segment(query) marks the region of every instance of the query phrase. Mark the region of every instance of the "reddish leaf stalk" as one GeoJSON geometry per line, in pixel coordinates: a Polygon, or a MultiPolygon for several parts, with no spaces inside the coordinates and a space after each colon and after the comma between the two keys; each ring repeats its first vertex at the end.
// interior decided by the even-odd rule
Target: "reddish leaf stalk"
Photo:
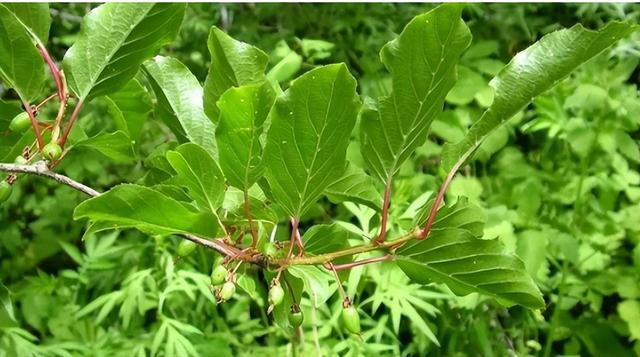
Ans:
{"type": "Polygon", "coordinates": [[[244,210],[251,230],[252,238],[252,247],[255,248],[257,244],[258,238],[257,231],[253,220],[249,202],[249,197],[248,192],[245,188],[244,192],[244,210]]]}
{"type": "Polygon", "coordinates": [[[393,260],[395,258],[391,255],[383,255],[385,256],[374,257],[343,264],[335,265],[331,263],[325,264],[325,269],[329,264],[334,270],[338,271],[350,269],[358,266],[385,261],[393,260]]]}
{"type": "Polygon", "coordinates": [[[76,121],[78,117],[83,105],[83,101],[81,99],[76,105],[65,128],[64,133],[60,138],[57,143],[63,148],[65,144],[72,128],[76,121]]]}
{"type": "Polygon", "coordinates": [[[23,101],[23,105],[30,119],[35,134],[37,145],[40,150],[42,149],[44,145],[39,123],[35,116],[34,108],[33,108],[29,102],[23,101]]]}
{"type": "Polygon", "coordinates": [[[441,185],[435,200],[431,209],[426,223],[424,228],[416,239],[421,240],[425,239],[428,235],[435,220],[436,216],[444,197],[444,194],[455,175],[461,166],[466,160],[475,150],[479,144],[479,142],[475,147],[464,154],[456,163],[449,172],[447,176],[441,185]]]}
{"type": "Polygon", "coordinates": [[[55,63],[42,43],[38,43],[38,48],[43,58],[47,64],[49,68],[56,85],[58,92],[58,96],[61,102],[66,101],[66,95],[62,78],[61,79],[60,71],[55,63]]]}
{"type": "Polygon", "coordinates": [[[381,217],[381,225],[380,232],[378,236],[375,241],[376,245],[384,242],[386,238],[388,217],[388,212],[390,201],[390,197],[392,181],[390,178],[385,187],[384,193],[382,210],[381,217]]]}

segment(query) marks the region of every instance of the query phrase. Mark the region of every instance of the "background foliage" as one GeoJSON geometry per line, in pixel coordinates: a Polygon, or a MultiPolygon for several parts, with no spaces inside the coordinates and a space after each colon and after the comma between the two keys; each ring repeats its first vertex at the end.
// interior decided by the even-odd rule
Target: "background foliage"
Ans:
{"type": "MultiPolygon", "coordinates": [[[[316,312],[305,302],[305,354],[358,356],[379,355],[489,356],[522,355],[594,355],[631,356],[640,354],[640,200],[639,149],[640,103],[638,62],[640,47],[636,33],[584,66],[492,134],[475,161],[453,181],[448,198],[464,196],[484,209],[488,221],[483,237],[498,238],[522,259],[545,295],[547,308],[538,312],[518,307],[506,308],[474,293],[460,299],[441,285],[415,285],[398,269],[385,263],[356,268],[345,276],[363,319],[363,339],[348,336],[338,322],[340,298],[332,297],[316,312]]],[[[257,286],[249,278],[238,283],[244,292],[225,305],[216,305],[207,285],[213,255],[201,249],[187,259],[176,261],[177,237],[149,236],[131,230],[83,236],[85,224],[71,220],[73,209],[84,197],[70,189],[34,177],[19,180],[10,204],[0,207],[0,300],[13,308],[0,310],[0,356],[241,356],[289,354],[290,333],[273,325],[264,311],[266,286],[257,286]]],[[[360,94],[374,98],[390,92],[391,82],[377,56],[380,47],[394,38],[409,20],[433,6],[421,4],[191,4],[177,41],[161,50],[181,60],[202,84],[209,68],[207,36],[212,25],[269,53],[268,77],[284,83],[319,64],[345,62],[358,82],[360,94]]],[[[416,211],[436,188],[436,169],[443,142],[457,142],[492,100],[488,82],[511,57],[547,32],[579,22],[595,29],[611,19],[638,20],[640,6],[608,4],[474,4],[465,9],[464,16],[474,37],[473,45],[462,56],[458,82],[446,98],[446,111],[434,122],[429,141],[399,169],[390,223],[410,228],[416,211]]],[[[160,111],[152,112],[152,96],[134,85],[108,98],[118,104],[137,96],[129,114],[137,118],[135,154],[74,149],[59,170],[102,191],[121,182],[154,182],[162,173],[153,158],[176,146],[160,111]]],[[[331,215],[357,233],[376,234],[375,211],[362,204],[322,202],[304,216],[307,225],[331,215]]],[[[81,19],[92,4],[51,4],[52,20],[49,48],[58,59],[75,40],[81,19]]],[[[108,102],[91,103],[79,123],[82,135],[93,136],[114,125],[114,113],[108,102]]],[[[16,108],[0,101],[0,133],[4,132],[16,108]]],[[[323,302],[336,288],[335,283],[320,274],[316,282],[328,296],[312,296],[323,302]]],[[[350,161],[362,162],[357,149],[347,151],[350,161]]],[[[0,92],[4,101],[15,99],[10,92],[0,92]]],[[[246,275],[258,274],[249,267],[246,275]]]]}

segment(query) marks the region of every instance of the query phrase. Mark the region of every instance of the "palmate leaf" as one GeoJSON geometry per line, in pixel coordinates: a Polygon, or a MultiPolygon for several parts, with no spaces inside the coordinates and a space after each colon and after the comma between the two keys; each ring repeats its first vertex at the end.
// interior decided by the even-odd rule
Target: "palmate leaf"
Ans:
{"type": "Polygon", "coordinates": [[[201,146],[213,155],[217,157],[217,150],[215,140],[215,126],[203,111],[203,90],[197,79],[186,66],[176,59],[168,57],[157,56],[151,60],[144,62],[143,69],[156,95],[158,102],[157,112],[180,141],[190,141],[201,146]]]}
{"type": "Polygon", "coordinates": [[[494,99],[492,104],[474,124],[463,139],[459,143],[445,145],[442,155],[442,167],[447,172],[464,163],[490,133],[523,108],[535,97],[553,86],[579,66],[603,51],[625,36],[638,29],[637,25],[614,22],[597,31],[587,30],[580,25],[550,33],[528,48],[517,54],[507,66],[501,70],[490,83],[494,90],[494,99]]]}
{"type": "Polygon", "coordinates": [[[45,64],[34,43],[33,35],[43,36],[48,33],[50,22],[47,5],[31,4],[0,4],[0,78],[6,87],[13,88],[23,101],[32,101],[38,98],[42,90],[45,79],[45,64]],[[37,19],[44,22],[38,24],[33,22],[37,19]]]}
{"type": "Polygon", "coordinates": [[[69,87],[74,94],[82,101],[101,95],[109,94],[121,88],[135,76],[141,63],[156,54],[158,50],[176,36],[183,20],[186,4],[122,3],[107,3],[94,9],[84,17],[81,30],[75,43],[65,54],[63,64],[69,87]]]}
{"type": "Polygon", "coordinates": [[[264,142],[263,127],[270,110],[275,100],[275,91],[268,82],[260,84],[248,85],[228,89],[220,98],[217,104],[220,111],[219,121],[216,130],[216,137],[219,153],[220,165],[229,183],[242,190],[248,190],[262,175],[264,171],[264,165],[262,157],[264,142]]]}
{"type": "Polygon", "coordinates": [[[101,231],[108,224],[112,224],[112,228],[136,228],[144,232],[154,234],[191,233],[207,237],[214,237],[219,229],[215,218],[211,213],[198,211],[191,206],[175,200],[157,191],[147,187],[131,184],[124,184],[115,187],[101,195],[83,202],[77,206],[74,212],[74,220],[88,218],[95,224],[101,225],[101,231]]]}
{"type": "Polygon", "coordinates": [[[360,105],[359,99],[356,93],[356,82],[344,64],[323,66],[310,71],[296,79],[288,90],[277,99],[270,114],[271,126],[269,131],[265,150],[266,176],[274,197],[290,216],[298,218],[320,197],[328,186],[342,176],[346,167],[346,151],[360,105]]]}
{"type": "Polygon", "coordinates": [[[431,123],[437,115],[441,113],[446,95],[455,83],[456,77],[455,67],[461,54],[469,44],[471,38],[469,30],[460,17],[462,4],[445,4],[427,13],[416,17],[407,25],[398,38],[385,45],[381,52],[381,60],[392,75],[392,92],[388,97],[380,98],[377,110],[371,109],[363,110],[360,128],[362,154],[369,171],[385,183],[389,182],[402,164],[413,152],[416,148],[424,143],[431,123]]]}
{"type": "Polygon", "coordinates": [[[212,27],[209,34],[208,47],[211,57],[211,63],[204,87],[205,94],[204,98],[205,112],[213,122],[218,122],[219,110],[216,104],[218,100],[227,89],[243,85],[259,83],[265,80],[265,71],[268,61],[268,56],[260,49],[232,38],[217,27],[212,27]]]}

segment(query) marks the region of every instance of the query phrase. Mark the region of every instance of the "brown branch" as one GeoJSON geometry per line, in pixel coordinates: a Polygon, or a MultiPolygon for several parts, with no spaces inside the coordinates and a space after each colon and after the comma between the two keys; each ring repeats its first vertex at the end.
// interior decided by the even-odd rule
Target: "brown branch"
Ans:
{"type": "Polygon", "coordinates": [[[93,197],[98,196],[100,193],[93,189],[81,183],[75,181],[66,176],[54,172],[49,169],[45,161],[39,161],[30,165],[20,165],[16,164],[0,163],[0,171],[15,173],[21,173],[32,174],[52,179],[60,183],[93,197]]]}
{"type": "MultiPolygon", "coordinates": [[[[96,197],[101,194],[92,188],[73,180],[70,178],[52,171],[48,168],[46,162],[40,161],[30,165],[23,165],[0,163],[0,171],[15,173],[20,173],[31,174],[49,178],[54,180],[59,183],[63,184],[92,197],[96,197]]],[[[237,248],[224,242],[222,238],[210,239],[206,239],[190,234],[182,235],[187,239],[202,246],[215,250],[227,256],[234,256],[239,259],[261,265],[265,265],[265,261],[259,256],[244,254],[237,248]]]]}

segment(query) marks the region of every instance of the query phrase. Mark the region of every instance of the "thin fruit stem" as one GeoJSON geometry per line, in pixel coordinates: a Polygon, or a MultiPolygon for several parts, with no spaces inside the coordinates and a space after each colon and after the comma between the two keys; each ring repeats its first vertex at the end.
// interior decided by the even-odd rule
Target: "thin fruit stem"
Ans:
{"type": "Polygon", "coordinates": [[[380,232],[378,236],[375,241],[375,243],[379,244],[385,241],[387,231],[388,213],[390,202],[390,197],[392,182],[390,178],[385,186],[382,209],[381,218],[381,223],[380,232]]]}
{"type": "Polygon", "coordinates": [[[329,268],[333,273],[337,283],[340,294],[344,302],[349,300],[347,295],[343,288],[342,283],[337,271],[334,266],[332,262],[327,263],[327,264],[329,268]]]}
{"type": "Polygon", "coordinates": [[[37,105],[36,106],[36,111],[39,111],[41,107],[45,105],[47,103],[52,99],[58,96],[58,95],[59,94],[55,93],[53,94],[52,94],[37,105]]]}

